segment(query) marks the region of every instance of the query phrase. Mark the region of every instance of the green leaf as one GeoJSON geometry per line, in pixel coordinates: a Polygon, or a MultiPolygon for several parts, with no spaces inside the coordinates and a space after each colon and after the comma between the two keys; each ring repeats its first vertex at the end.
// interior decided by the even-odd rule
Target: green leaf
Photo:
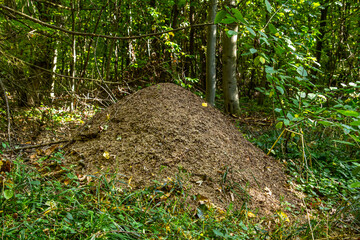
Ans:
{"type": "Polygon", "coordinates": [[[246,22],[241,13],[238,9],[234,8],[231,9],[231,10],[234,15],[236,19],[243,23],[247,23],[246,22]]]}
{"type": "Polygon", "coordinates": [[[261,62],[261,64],[265,64],[265,61],[264,57],[260,56],[257,56],[254,61],[256,65],[259,65],[261,62]]]}
{"type": "Polygon", "coordinates": [[[348,142],[340,140],[331,140],[334,142],[343,144],[352,146],[356,146],[354,145],[356,144],[348,142]]]}
{"type": "Polygon", "coordinates": [[[67,213],[66,218],[70,220],[73,220],[73,217],[71,213],[67,213]]]}
{"type": "Polygon", "coordinates": [[[252,48],[248,51],[252,52],[250,53],[253,54],[257,52],[257,50],[253,48],[252,48]]]}
{"type": "Polygon", "coordinates": [[[278,122],[275,127],[277,129],[278,129],[282,128],[283,124],[283,122],[278,122]]]}
{"type": "Polygon", "coordinates": [[[290,125],[290,121],[288,119],[284,119],[284,122],[285,126],[289,126],[290,125]]]}
{"type": "Polygon", "coordinates": [[[268,24],[270,32],[274,34],[277,33],[277,30],[273,24],[269,24],[269,26],[268,24]]]}
{"type": "Polygon", "coordinates": [[[228,16],[226,18],[221,21],[221,23],[228,24],[230,24],[236,22],[236,19],[234,17],[228,16]]]}
{"type": "Polygon", "coordinates": [[[265,2],[266,8],[269,13],[271,13],[272,9],[271,11],[271,5],[268,0],[265,0],[265,2]]]}
{"type": "Polygon", "coordinates": [[[247,26],[246,25],[246,29],[254,36],[256,36],[256,35],[255,31],[251,28],[247,26]]]}
{"type": "Polygon", "coordinates": [[[293,121],[294,118],[292,114],[291,113],[287,113],[287,118],[291,121],[293,121]]]}
{"type": "Polygon", "coordinates": [[[238,32],[232,30],[228,30],[227,33],[228,37],[230,37],[238,34],[238,32]]]}
{"type": "Polygon", "coordinates": [[[221,232],[219,230],[213,229],[214,234],[219,237],[225,237],[225,235],[221,232]]]}
{"type": "Polygon", "coordinates": [[[4,195],[5,199],[9,199],[13,197],[14,193],[13,190],[9,189],[8,189],[4,191],[4,195]]]}
{"type": "Polygon", "coordinates": [[[360,166],[357,166],[356,168],[352,170],[352,174],[355,176],[356,175],[360,172],[360,166]]]}
{"type": "Polygon", "coordinates": [[[332,123],[328,121],[318,121],[318,123],[324,125],[324,126],[328,126],[332,125],[332,123]]]}
{"type": "Polygon", "coordinates": [[[304,67],[300,66],[297,68],[297,72],[303,77],[309,76],[308,75],[308,74],[306,70],[305,71],[304,67]]]}
{"type": "Polygon", "coordinates": [[[268,66],[266,66],[265,69],[266,73],[270,74],[277,73],[277,71],[273,69],[275,68],[268,66]]]}
{"type": "Polygon", "coordinates": [[[264,37],[266,39],[269,37],[264,33],[262,31],[258,31],[258,33],[264,37]]]}
{"type": "Polygon", "coordinates": [[[351,184],[348,186],[351,188],[359,188],[360,186],[360,182],[356,182],[351,184]]]}
{"type": "Polygon", "coordinates": [[[264,58],[260,56],[259,57],[259,61],[263,64],[265,64],[265,58],[264,58]]]}
{"type": "Polygon", "coordinates": [[[218,12],[215,18],[214,24],[215,22],[215,24],[219,23],[226,17],[227,13],[225,10],[220,10],[222,11],[218,12]]]}
{"type": "Polygon", "coordinates": [[[282,87],[278,86],[276,86],[277,90],[283,95],[284,93],[284,89],[282,87]]]}
{"type": "Polygon", "coordinates": [[[359,126],[360,124],[360,120],[358,121],[354,121],[349,124],[352,126],[359,126]]]}
{"type": "Polygon", "coordinates": [[[347,116],[356,117],[360,115],[360,113],[356,112],[357,111],[345,110],[336,110],[343,115],[347,116]]]}

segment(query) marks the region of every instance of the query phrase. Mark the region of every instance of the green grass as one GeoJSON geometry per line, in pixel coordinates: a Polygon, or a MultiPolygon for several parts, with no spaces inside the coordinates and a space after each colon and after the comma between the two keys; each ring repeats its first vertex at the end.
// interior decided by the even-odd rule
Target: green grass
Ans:
{"type": "Polygon", "coordinates": [[[163,185],[156,184],[152,187],[140,190],[128,190],[127,183],[117,180],[117,175],[85,176],[77,176],[69,169],[61,167],[60,154],[56,160],[57,169],[45,168],[50,164],[27,164],[18,159],[14,163],[11,173],[3,173],[3,187],[0,198],[0,235],[2,239],[291,239],[297,237],[304,239],[312,239],[312,235],[318,238],[325,236],[333,231],[332,226],[324,216],[313,216],[311,220],[311,228],[307,221],[299,220],[286,221],[275,213],[271,216],[260,218],[250,218],[246,211],[234,211],[230,209],[226,212],[204,205],[192,206],[188,204],[187,194],[179,182],[173,181],[163,185]],[[48,169],[50,172],[38,171],[41,169],[48,169]],[[60,170],[61,174],[52,175],[60,170]]]}

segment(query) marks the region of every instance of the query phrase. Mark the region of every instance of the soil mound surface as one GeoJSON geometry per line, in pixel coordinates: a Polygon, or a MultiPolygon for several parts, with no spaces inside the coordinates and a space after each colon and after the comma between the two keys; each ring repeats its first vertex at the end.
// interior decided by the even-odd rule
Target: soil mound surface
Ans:
{"type": "Polygon", "coordinates": [[[280,163],[265,154],[245,139],[230,120],[215,108],[208,106],[203,106],[204,100],[192,93],[174,84],[165,83],[155,85],[139,91],[125,98],[96,115],[76,133],[75,141],[67,147],[68,156],[66,162],[77,165],[77,170],[85,174],[93,174],[100,171],[115,172],[122,176],[133,188],[143,188],[153,184],[154,179],[164,184],[169,178],[182,180],[183,186],[199,199],[207,199],[217,206],[226,208],[231,201],[238,210],[245,203],[252,208],[257,207],[260,213],[269,214],[279,208],[281,197],[295,205],[297,201],[287,187],[286,177],[280,163]]]}

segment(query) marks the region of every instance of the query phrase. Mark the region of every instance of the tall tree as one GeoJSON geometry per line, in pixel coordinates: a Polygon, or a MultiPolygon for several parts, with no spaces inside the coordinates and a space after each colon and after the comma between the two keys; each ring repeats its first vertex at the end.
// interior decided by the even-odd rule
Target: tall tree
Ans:
{"type": "Polygon", "coordinates": [[[206,101],[213,106],[214,106],[215,101],[216,79],[216,39],[217,25],[214,23],[216,15],[217,5],[217,0],[210,0],[209,17],[209,22],[213,24],[208,27],[207,48],[206,73],[206,101]]]}
{"type": "MultiPolygon", "coordinates": [[[[237,37],[237,34],[233,34],[238,31],[238,26],[235,22],[227,25],[228,30],[224,29],[222,40],[223,52],[222,57],[223,63],[223,67],[222,71],[223,73],[223,77],[222,81],[223,83],[224,99],[225,111],[230,114],[239,115],[240,111],[239,103],[238,90],[236,76],[237,37]]],[[[235,0],[227,0],[226,3],[231,7],[235,7],[235,0]]]]}

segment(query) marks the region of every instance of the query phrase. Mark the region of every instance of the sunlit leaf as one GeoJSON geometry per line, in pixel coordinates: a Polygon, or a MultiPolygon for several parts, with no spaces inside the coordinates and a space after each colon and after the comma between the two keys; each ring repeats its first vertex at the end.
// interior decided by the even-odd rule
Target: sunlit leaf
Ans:
{"type": "Polygon", "coordinates": [[[249,211],[248,210],[247,215],[249,218],[253,218],[257,216],[253,213],[249,211]]]}
{"type": "Polygon", "coordinates": [[[283,96],[284,92],[284,89],[282,87],[278,86],[276,86],[276,88],[283,96]]]}
{"type": "Polygon", "coordinates": [[[276,212],[278,213],[278,215],[282,221],[290,222],[289,218],[288,217],[284,212],[280,211],[276,212]]]}
{"type": "Polygon", "coordinates": [[[275,127],[277,128],[275,129],[278,129],[282,128],[283,124],[283,122],[278,122],[275,127]]]}
{"type": "Polygon", "coordinates": [[[257,52],[257,50],[253,48],[252,48],[248,51],[252,52],[250,53],[253,54],[257,52]]]}
{"type": "Polygon", "coordinates": [[[343,115],[347,116],[356,117],[360,115],[360,113],[356,112],[357,111],[345,110],[336,110],[343,115]]]}
{"type": "Polygon", "coordinates": [[[263,64],[265,64],[265,58],[264,58],[260,56],[259,59],[259,61],[263,64]]]}
{"type": "Polygon", "coordinates": [[[14,195],[14,194],[13,190],[9,189],[8,189],[4,191],[4,195],[5,199],[9,199],[13,197],[14,195]]]}
{"type": "Polygon", "coordinates": [[[328,121],[318,121],[318,123],[324,125],[324,126],[328,126],[332,125],[332,123],[328,121]]]}
{"type": "Polygon", "coordinates": [[[215,18],[214,24],[215,22],[215,24],[219,23],[226,17],[227,13],[225,10],[222,10],[218,12],[215,18]]]}
{"type": "Polygon", "coordinates": [[[299,66],[297,69],[297,72],[303,77],[309,76],[308,75],[308,74],[306,70],[305,70],[303,66],[299,66]]]}
{"type": "Polygon", "coordinates": [[[230,24],[236,22],[236,19],[234,17],[228,16],[226,18],[221,21],[221,23],[228,24],[230,24]]]}
{"type": "Polygon", "coordinates": [[[289,126],[290,125],[290,121],[288,119],[284,119],[284,122],[285,126],[289,126]]]}
{"type": "Polygon", "coordinates": [[[238,32],[231,30],[229,30],[226,32],[229,37],[233,36],[238,34],[238,32]]]}
{"type": "Polygon", "coordinates": [[[358,121],[354,121],[349,124],[352,126],[359,126],[360,124],[360,120],[358,121]]]}
{"type": "Polygon", "coordinates": [[[256,36],[256,35],[255,31],[251,28],[247,26],[246,25],[246,29],[254,36],[256,36]]]}
{"type": "Polygon", "coordinates": [[[231,9],[231,10],[234,15],[236,18],[237,19],[241,22],[243,23],[247,23],[246,22],[241,13],[238,9],[234,8],[231,9]]]}
{"type": "Polygon", "coordinates": [[[110,155],[108,151],[106,151],[103,153],[103,157],[106,159],[109,159],[110,157],[110,155]]]}
{"type": "Polygon", "coordinates": [[[266,66],[265,69],[266,73],[270,74],[277,73],[277,71],[273,69],[275,68],[268,66],[266,66]]]}
{"type": "Polygon", "coordinates": [[[217,236],[222,238],[226,236],[221,232],[219,230],[213,229],[214,234],[217,236]]]}
{"type": "Polygon", "coordinates": [[[269,13],[271,13],[271,5],[268,0],[265,0],[265,2],[266,8],[269,13]]]}
{"type": "Polygon", "coordinates": [[[360,188],[360,182],[357,182],[350,184],[349,187],[354,188],[360,188]]]}

